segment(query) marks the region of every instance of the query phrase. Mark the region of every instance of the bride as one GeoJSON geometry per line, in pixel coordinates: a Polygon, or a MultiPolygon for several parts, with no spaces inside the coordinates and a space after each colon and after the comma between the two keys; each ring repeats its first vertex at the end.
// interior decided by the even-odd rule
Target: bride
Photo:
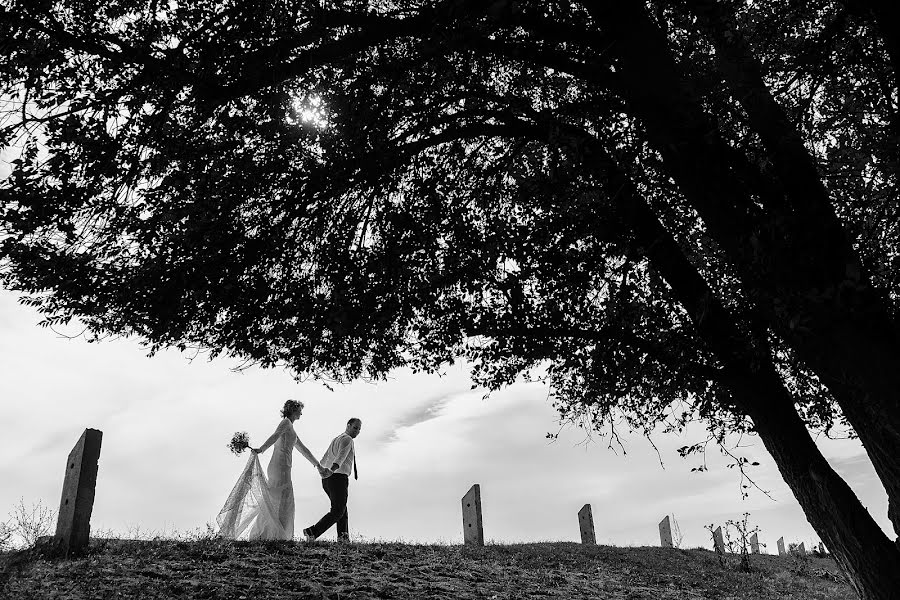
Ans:
{"type": "Polygon", "coordinates": [[[220,536],[233,539],[293,539],[295,503],[291,478],[292,452],[295,447],[322,475],[327,471],[299,439],[292,424],[302,413],[304,403],[294,400],[287,400],[281,412],[282,418],[273,434],[258,448],[251,448],[250,459],[217,518],[220,536]],[[258,455],[274,445],[274,450],[267,469],[268,478],[262,471],[258,455]]]}

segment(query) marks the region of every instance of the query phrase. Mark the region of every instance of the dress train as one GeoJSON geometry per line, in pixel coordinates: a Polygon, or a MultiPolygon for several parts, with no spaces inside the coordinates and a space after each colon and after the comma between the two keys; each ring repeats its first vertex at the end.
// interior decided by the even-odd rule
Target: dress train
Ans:
{"type": "MultiPolygon", "coordinates": [[[[220,537],[232,539],[291,539],[293,535],[293,489],[281,489],[271,490],[257,454],[251,453],[249,460],[217,517],[220,537]],[[288,509],[291,523],[283,523],[279,516],[288,509]]],[[[278,488],[292,488],[289,479],[286,486],[282,483],[278,488]]]]}

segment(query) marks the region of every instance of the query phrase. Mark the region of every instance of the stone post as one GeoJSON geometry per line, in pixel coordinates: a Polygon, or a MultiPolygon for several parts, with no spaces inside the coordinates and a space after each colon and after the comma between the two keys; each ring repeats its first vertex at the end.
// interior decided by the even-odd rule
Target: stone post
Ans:
{"type": "Polygon", "coordinates": [[[785,555],[786,553],[785,549],[784,538],[780,537],[777,542],[777,544],[779,556],[785,555]]]}
{"type": "Polygon", "coordinates": [[[714,548],[717,553],[721,554],[725,554],[725,549],[722,530],[719,525],[713,533],[714,543],[714,548]]]}
{"type": "Polygon", "coordinates": [[[581,540],[582,544],[589,544],[596,545],[596,540],[591,505],[589,504],[585,504],[578,513],[579,526],[580,530],[581,540]]]}
{"type": "Polygon", "coordinates": [[[469,545],[484,546],[484,539],[482,517],[482,509],[479,484],[474,484],[462,499],[462,508],[464,539],[465,545],[469,545]]]}
{"type": "Polygon", "coordinates": [[[805,543],[801,542],[797,547],[797,551],[799,555],[803,556],[806,555],[805,543]]]}
{"type": "Polygon", "coordinates": [[[674,547],[670,519],[668,515],[659,523],[659,528],[661,544],[662,547],[670,548],[674,547]]]}
{"type": "Polygon", "coordinates": [[[90,519],[94,501],[102,434],[100,430],[86,429],[68,456],[56,531],[54,538],[59,550],[63,556],[81,554],[87,547],[90,534],[90,519]]]}
{"type": "Polygon", "coordinates": [[[751,553],[756,554],[760,554],[760,549],[758,541],[757,533],[754,533],[750,536],[749,541],[750,545],[751,553]]]}
{"type": "Polygon", "coordinates": [[[826,553],[824,545],[822,542],[819,542],[818,547],[820,553],[824,555],[826,553]]]}

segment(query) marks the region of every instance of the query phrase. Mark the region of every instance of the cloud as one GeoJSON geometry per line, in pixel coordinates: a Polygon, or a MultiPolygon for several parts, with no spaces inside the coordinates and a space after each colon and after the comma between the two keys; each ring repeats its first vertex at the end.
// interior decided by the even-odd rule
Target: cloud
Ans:
{"type": "Polygon", "coordinates": [[[857,454],[829,458],[829,462],[834,470],[852,486],[866,483],[870,481],[876,476],[874,468],[867,454],[863,452],[858,452],[857,454]]]}
{"type": "Polygon", "coordinates": [[[442,410],[457,394],[453,393],[440,393],[436,396],[424,399],[421,405],[414,406],[411,410],[396,415],[393,422],[393,428],[382,431],[379,436],[373,442],[378,445],[392,443],[399,440],[402,430],[407,429],[439,417],[442,410]]]}

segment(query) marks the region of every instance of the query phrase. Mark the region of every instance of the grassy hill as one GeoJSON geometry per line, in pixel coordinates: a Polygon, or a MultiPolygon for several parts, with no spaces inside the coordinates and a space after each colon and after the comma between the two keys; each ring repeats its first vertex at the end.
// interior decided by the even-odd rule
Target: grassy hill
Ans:
{"type": "Polygon", "coordinates": [[[93,540],[87,556],[70,561],[48,561],[29,551],[0,555],[0,599],[57,598],[71,600],[113,598],[319,599],[340,600],[379,598],[444,598],[509,600],[531,598],[602,599],[736,599],[791,598],[800,600],[857,598],[830,558],[802,557],[752,556],[752,572],[739,572],[737,557],[728,556],[724,567],[712,551],[632,547],[586,546],[574,543],[547,543],[488,546],[476,549],[446,545],[425,546],[399,543],[363,543],[348,545],[325,542],[230,542],[208,537],[190,541],[166,540],[145,541],[93,540]]]}

